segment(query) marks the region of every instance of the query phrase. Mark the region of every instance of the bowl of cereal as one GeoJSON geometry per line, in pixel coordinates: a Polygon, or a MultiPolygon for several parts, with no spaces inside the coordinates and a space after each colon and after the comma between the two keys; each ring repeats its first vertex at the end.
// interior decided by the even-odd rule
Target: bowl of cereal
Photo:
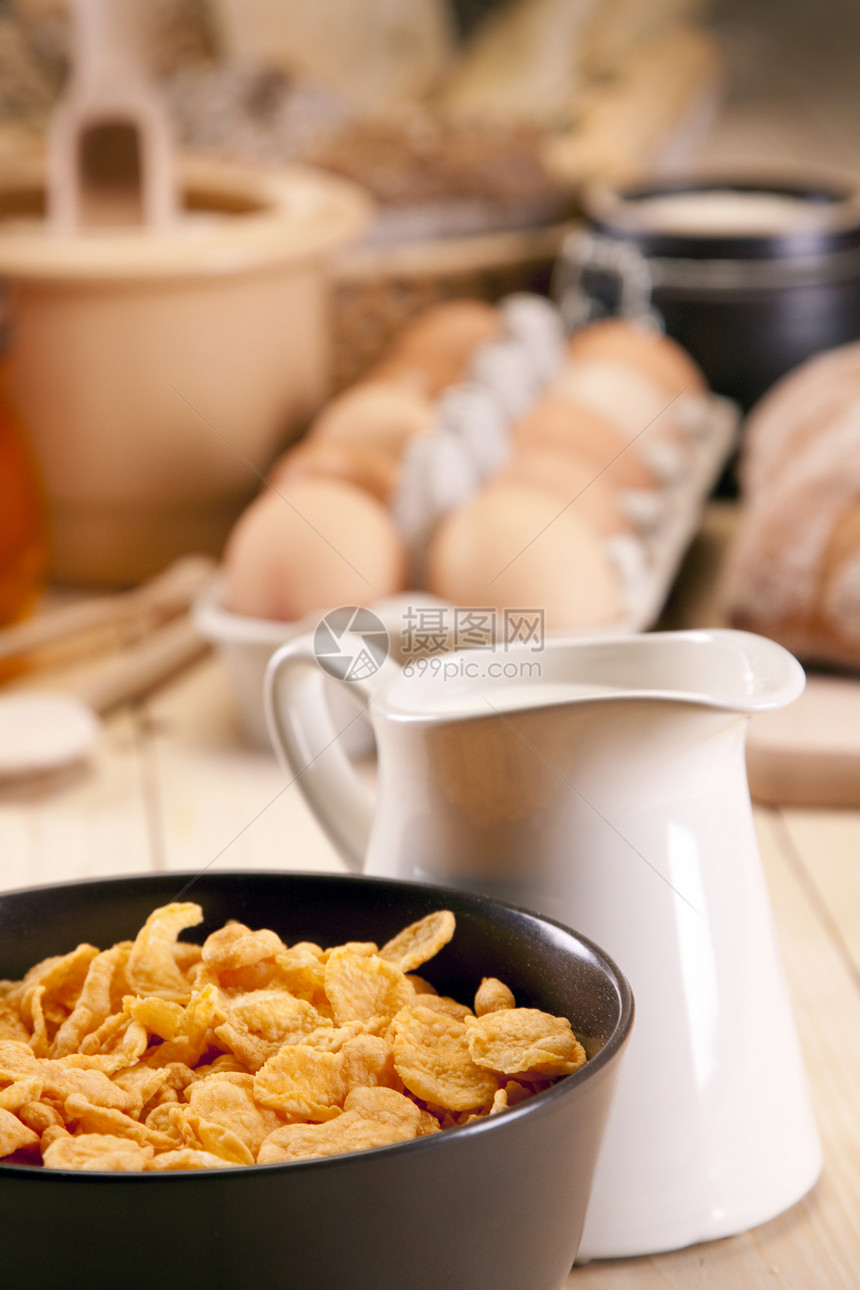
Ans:
{"type": "Polygon", "coordinates": [[[0,895],[0,1208],[14,1237],[2,1255],[4,1283],[71,1290],[150,1287],[156,1278],[172,1285],[228,1287],[268,1283],[325,1290],[475,1290],[558,1290],[576,1256],[596,1157],[633,1011],[630,988],[613,962],[589,940],[550,920],[473,895],[417,884],[346,876],[271,872],[143,876],[21,891],[0,895]]]}

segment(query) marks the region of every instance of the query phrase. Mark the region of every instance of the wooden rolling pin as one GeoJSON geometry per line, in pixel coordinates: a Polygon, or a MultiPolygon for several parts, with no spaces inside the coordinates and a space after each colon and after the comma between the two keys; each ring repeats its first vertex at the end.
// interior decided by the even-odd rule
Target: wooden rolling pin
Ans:
{"type": "Polygon", "coordinates": [[[183,613],[212,578],[216,567],[215,561],[203,555],[192,555],[180,558],[157,576],[129,591],[89,599],[57,608],[0,631],[0,660],[22,657],[47,647],[68,642],[74,638],[112,627],[122,628],[131,637],[139,636],[157,624],[183,613]]]}

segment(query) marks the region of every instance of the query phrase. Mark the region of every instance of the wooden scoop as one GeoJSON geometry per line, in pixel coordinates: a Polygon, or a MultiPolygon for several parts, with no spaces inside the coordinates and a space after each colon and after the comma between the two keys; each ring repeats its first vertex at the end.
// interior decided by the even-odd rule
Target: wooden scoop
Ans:
{"type": "Polygon", "coordinates": [[[148,76],[143,56],[145,37],[141,0],[70,0],[73,17],[72,73],[69,88],[51,123],[48,148],[48,196],[50,221],[59,230],[131,226],[164,227],[176,217],[176,189],[170,128],[164,107],[148,76]]]}

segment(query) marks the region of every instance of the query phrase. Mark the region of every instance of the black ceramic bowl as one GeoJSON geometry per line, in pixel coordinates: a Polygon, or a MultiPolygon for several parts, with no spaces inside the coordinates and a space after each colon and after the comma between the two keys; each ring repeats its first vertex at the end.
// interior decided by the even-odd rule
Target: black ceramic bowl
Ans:
{"type": "MultiPolygon", "coordinates": [[[[783,374],[813,354],[860,338],[860,211],[856,188],[830,180],[803,182],[794,179],[713,177],[634,185],[615,192],[594,188],[584,201],[588,227],[599,239],[638,251],[646,262],[653,285],[651,299],[670,335],[686,347],[702,368],[712,388],[748,409],[783,374]],[[679,231],[677,225],[662,228],[647,212],[652,199],[705,193],[761,195],[797,203],[798,223],[764,232],[679,231]]],[[[617,288],[600,272],[590,275],[593,294],[609,312],[618,304],[617,288]]]]}
{"type": "MultiPolygon", "coordinates": [[[[546,919],[487,900],[434,887],[362,878],[276,873],[202,875],[183,897],[200,903],[207,921],[192,933],[198,940],[230,918],[275,929],[288,943],[304,938],[325,944],[368,939],[380,941],[435,908],[449,907],[458,918],[455,939],[422,971],[440,991],[468,1000],[485,974],[508,981],[519,1003],[567,1016],[591,1055],[583,1069],[506,1113],[404,1144],[339,1157],[223,1170],[132,1174],[53,1171],[21,1166],[0,1166],[0,1209],[5,1237],[0,1255],[0,1285],[38,1290],[150,1290],[153,1285],[224,1290],[261,1285],[309,1290],[559,1290],[577,1252],[596,1157],[621,1053],[631,1025],[633,1008],[629,987],[611,960],[588,940],[546,919]]],[[[134,935],[152,909],[177,897],[188,877],[174,874],[64,885],[0,895],[0,977],[17,978],[33,963],[85,940],[101,947],[134,935]]]]}

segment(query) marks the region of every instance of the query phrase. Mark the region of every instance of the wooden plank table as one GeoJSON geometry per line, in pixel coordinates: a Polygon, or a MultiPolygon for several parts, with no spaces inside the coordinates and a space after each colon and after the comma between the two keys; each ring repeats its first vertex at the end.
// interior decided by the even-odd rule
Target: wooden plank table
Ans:
{"type": "MultiPolygon", "coordinates": [[[[220,663],[211,655],[147,702],[124,709],[107,723],[105,740],[92,764],[41,782],[0,787],[0,885],[5,889],[92,876],[149,871],[282,868],[340,871],[341,862],[312,819],[296,786],[289,786],[268,750],[252,747],[243,736],[220,663]]],[[[755,814],[788,979],[800,1031],[825,1150],[824,1174],[813,1192],[785,1215],[740,1236],[655,1257],[593,1263],[575,1268],[565,1283],[566,1290],[723,1290],[767,1286],[780,1290],[852,1290],[860,1284],[860,989],[860,812],[760,809],[755,814]]],[[[713,507],[663,619],[666,627],[713,622],[715,581],[729,517],[723,507],[713,507]]]]}

